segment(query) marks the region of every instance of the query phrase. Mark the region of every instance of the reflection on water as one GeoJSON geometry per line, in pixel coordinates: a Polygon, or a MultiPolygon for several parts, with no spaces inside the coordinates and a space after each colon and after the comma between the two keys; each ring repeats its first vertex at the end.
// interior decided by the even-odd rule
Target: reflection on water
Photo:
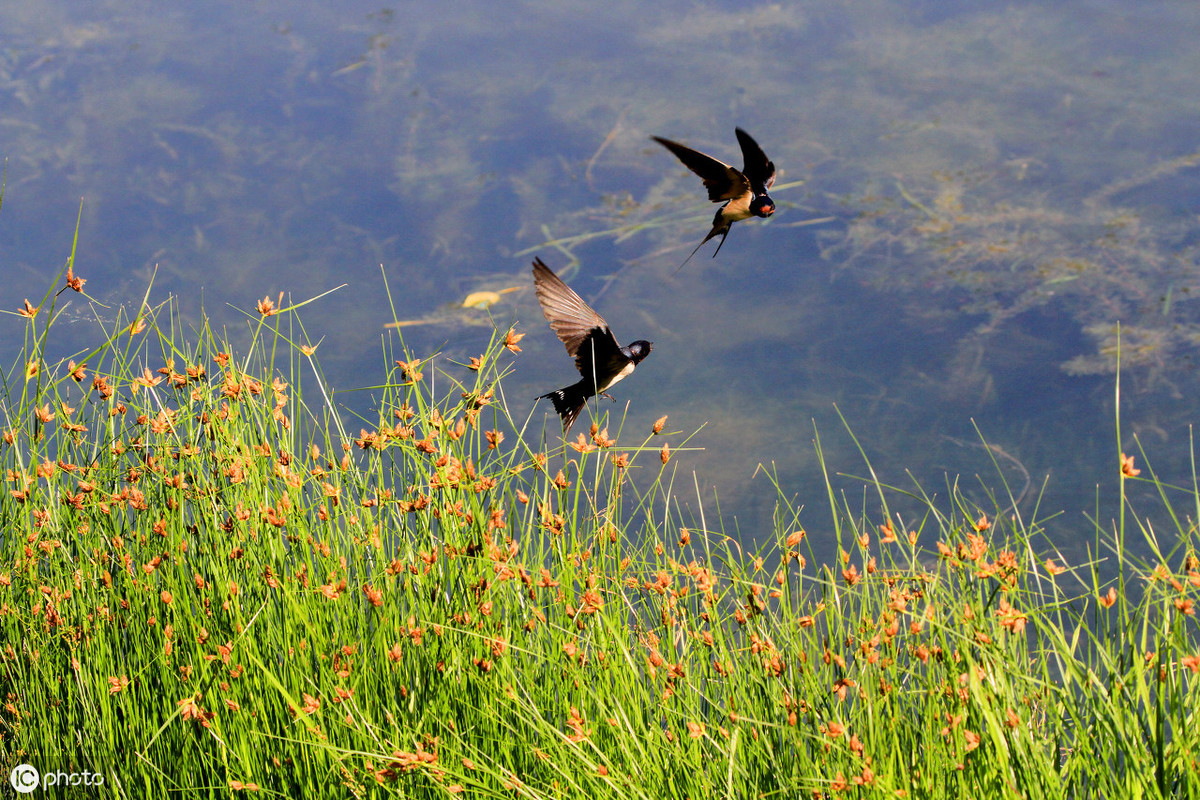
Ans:
{"type": "MultiPolygon", "coordinates": [[[[300,300],[344,283],[348,288],[305,309],[308,329],[328,334],[320,355],[335,384],[347,389],[375,382],[385,323],[401,320],[410,346],[463,359],[479,351],[489,319],[519,319],[529,334],[508,394],[532,398],[572,377],[528,290],[528,266],[535,253],[560,272],[615,326],[656,341],[655,357],[618,391],[639,430],[666,412],[706,450],[686,461],[706,497],[715,486],[731,529],[752,540],[770,525],[772,487],[754,471],[770,461],[820,533],[823,489],[813,453],[814,425],[836,472],[864,473],[838,413],[843,414],[887,482],[942,487],[948,474],[980,487],[1005,479],[1027,508],[1042,492],[1041,513],[1066,512],[1049,530],[1068,550],[1090,539],[1096,481],[1115,482],[1114,377],[1119,322],[1124,424],[1146,444],[1164,478],[1184,483],[1186,427],[1192,420],[1200,320],[1196,302],[1197,97],[1195,36],[1200,10],[1186,4],[1130,4],[1084,0],[1051,7],[982,1],[953,7],[920,2],[711,4],[555,3],[461,3],[453,13],[420,5],[341,4],[338,12],[282,3],[182,11],[119,0],[84,11],[65,1],[0,7],[0,142],[8,167],[0,240],[8,307],[40,293],[65,257],[80,196],[85,200],[78,269],[110,308],[72,309],[82,319],[139,301],[149,284],[229,323],[256,299],[285,290],[300,300]],[[681,272],[673,271],[713,217],[692,176],[648,138],[663,135],[739,165],[734,126],[750,129],[780,169],[775,217],[738,224],[716,260],[703,251],[681,272]],[[980,445],[972,419],[993,447],[980,445]]],[[[5,335],[18,335],[20,320],[4,317],[5,335]]]]}

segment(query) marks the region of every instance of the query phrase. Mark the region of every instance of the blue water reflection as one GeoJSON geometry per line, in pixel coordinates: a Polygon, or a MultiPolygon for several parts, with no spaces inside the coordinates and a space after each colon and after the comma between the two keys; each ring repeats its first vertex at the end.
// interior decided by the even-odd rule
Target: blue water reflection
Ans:
{"type": "MultiPolygon", "coordinates": [[[[214,3],[178,8],[116,2],[9,4],[0,10],[0,154],[8,160],[0,248],[8,308],[41,293],[66,256],[80,197],[84,199],[78,267],[102,302],[137,304],[154,276],[153,296],[179,295],[185,312],[236,325],[238,308],[285,290],[299,301],[345,283],[348,287],[304,310],[307,329],[327,336],[319,355],[334,384],[346,390],[378,382],[383,324],[393,319],[379,270],[386,272],[399,318],[430,322],[404,329],[415,351],[476,355],[489,335],[485,317],[447,313],[470,292],[526,285],[533,253],[568,274],[624,339],[653,339],[656,353],[618,392],[639,431],[663,414],[707,449],[686,459],[706,493],[716,486],[729,527],[750,541],[769,530],[774,489],[754,469],[772,461],[820,533],[823,490],[812,446],[815,422],[834,470],[864,473],[837,410],[849,421],[884,481],[906,484],[906,469],[932,492],[956,474],[969,486],[1007,480],[1028,510],[1043,487],[1042,514],[1065,511],[1047,530],[1069,552],[1091,540],[1097,481],[1106,484],[1098,518],[1111,518],[1117,454],[1112,351],[1116,322],[1125,327],[1124,433],[1139,435],[1165,479],[1185,483],[1200,316],[1195,308],[1198,99],[1196,38],[1200,9],[1186,4],[1079,2],[1059,4],[875,2],[865,3],[539,3],[376,4],[214,3]],[[712,220],[697,180],[647,137],[661,134],[739,164],[734,126],[750,130],[783,172],[774,219],[738,223],[717,260],[705,248],[681,273],[674,270],[712,220]],[[980,446],[973,420],[996,449],[980,446]]],[[[531,398],[572,378],[570,366],[527,291],[518,291],[492,308],[502,325],[516,318],[528,334],[509,397],[531,398]]],[[[20,319],[2,318],[4,336],[20,336],[20,319]]],[[[370,403],[368,393],[345,394],[350,409],[370,403]]],[[[82,321],[112,310],[74,308],[82,321]]]]}

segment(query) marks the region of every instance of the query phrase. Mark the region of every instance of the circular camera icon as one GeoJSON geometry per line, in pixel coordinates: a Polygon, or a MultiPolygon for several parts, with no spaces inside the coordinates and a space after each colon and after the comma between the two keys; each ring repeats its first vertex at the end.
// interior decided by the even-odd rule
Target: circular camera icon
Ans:
{"type": "Polygon", "coordinates": [[[15,791],[22,794],[30,793],[36,790],[40,784],[40,772],[34,767],[27,764],[20,764],[15,767],[10,774],[9,783],[15,791]]]}

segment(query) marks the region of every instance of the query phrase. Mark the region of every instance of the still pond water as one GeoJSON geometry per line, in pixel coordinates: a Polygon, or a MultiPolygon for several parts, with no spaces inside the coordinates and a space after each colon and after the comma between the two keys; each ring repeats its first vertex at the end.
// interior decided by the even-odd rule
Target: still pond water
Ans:
{"type": "MultiPolygon", "coordinates": [[[[885,482],[944,494],[954,476],[980,499],[1004,477],[1028,514],[1035,502],[1054,543],[1080,559],[1095,531],[1088,517],[1113,518],[1118,458],[1114,409],[1116,325],[1122,330],[1121,423],[1126,451],[1142,443],[1163,480],[1189,485],[1188,426],[1195,421],[1200,333],[1197,201],[1200,197],[1200,4],[1150,2],[681,2],[342,2],[45,2],[0,6],[0,153],[8,169],[0,221],[0,272],[7,309],[40,296],[67,256],[80,199],[84,200],[77,269],[103,307],[69,309],[81,343],[96,342],[95,318],[139,303],[153,277],[152,304],[174,294],[194,321],[202,310],[233,329],[258,299],[285,291],[296,301],[347,285],[302,312],[324,368],[346,410],[367,409],[384,370],[380,343],[397,317],[409,347],[462,360],[483,350],[493,324],[486,311],[456,309],[471,292],[515,287],[489,313],[528,334],[505,393],[554,433],[553,411],[531,398],[574,380],[570,361],[543,321],[530,289],[529,260],[541,255],[608,319],[620,341],[653,340],[656,351],[615,393],[637,439],[663,413],[704,450],[679,456],[687,487],[694,469],[711,521],[718,496],[726,530],[753,544],[769,532],[775,489],[755,468],[771,462],[814,537],[829,527],[813,432],[819,431],[831,472],[865,474],[839,409],[885,482]],[[737,223],[717,259],[708,244],[681,272],[675,269],[707,230],[713,211],[696,179],[649,136],[667,136],[740,166],[734,126],[752,133],[780,169],[774,218],[737,223]]],[[[0,317],[7,365],[21,346],[22,319],[0,317]]],[[[695,494],[680,497],[686,514],[697,510],[695,494]]],[[[863,484],[836,478],[855,497],[863,484]]]]}

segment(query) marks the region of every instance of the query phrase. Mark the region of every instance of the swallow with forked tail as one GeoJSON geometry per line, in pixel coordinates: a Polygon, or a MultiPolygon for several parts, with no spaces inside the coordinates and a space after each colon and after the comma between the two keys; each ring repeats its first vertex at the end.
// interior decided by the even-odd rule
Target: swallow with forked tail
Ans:
{"type": "Polygon", "coordinates": [[[670,140],[656,136],[652,138],[672,152],[685,166],[700,177],[708,191],[710,202],[725,202],[715,215],[712,229],[681,265],[686,264],[702,245],[719,234],[722,238],[712,256],[718,253],[733,223],[755,216],[765,218],[774,214],[775,204],[766,192],[774,183],[776,175],[775,167],[752,137],[739,127],[735,131],[743,154],[744,164],[742,172],[710,156],[670,140]]]}
{"type": "Polygon", "coordinates": [[[637,365],[651,352],[653,343],[640,339],[624,347],[620,346],[605,320],[599,315],[538,258],[533,261],[535,292],[543,313],[553,331],[563,343],[582,377],[577,383],[541,396],[537,399],[550,398],[563,422],[565,437],[590,397],[599,395],[613,399],[606,391],[632,373],[637,365]]]}

